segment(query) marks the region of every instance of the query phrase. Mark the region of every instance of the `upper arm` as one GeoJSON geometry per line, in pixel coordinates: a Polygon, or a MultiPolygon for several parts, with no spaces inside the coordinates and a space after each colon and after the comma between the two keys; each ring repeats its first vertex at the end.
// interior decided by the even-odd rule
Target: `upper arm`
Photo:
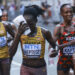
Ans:
{"type": "Polygon", "coordinates": [[[53,42],[53,38],[52,35],[50,31],[46,29],[42,29],[42,33],[45,39],[46,39],[50,44],[52,40],[53,42]]]}
{"type": "Polygon", "coordinates": [[[15,32],[17,32],[17,29],[15,25],[13,23],[12,27],[15,32]]]}
{"type": "Polygon", "coordinates": [[[15,34],[11,25],[5,25],[6,30],[13,38],[15,35],[15,34]]]}
{"type": "Polygon", "coordinates": [[[48,30],[42,30],[42,32],[45,37],[45,38],[54,49],[56,45],[56,43],[55,43],[50,31],[48,30]]]}
{"type": "Polygon", "coordinates": [[[54,30],[53,35],[54,41],[57,41],[59,38],[60,33],[61,31],[60,32],[61,28],[60,26],[56,26],[54,30]]]}

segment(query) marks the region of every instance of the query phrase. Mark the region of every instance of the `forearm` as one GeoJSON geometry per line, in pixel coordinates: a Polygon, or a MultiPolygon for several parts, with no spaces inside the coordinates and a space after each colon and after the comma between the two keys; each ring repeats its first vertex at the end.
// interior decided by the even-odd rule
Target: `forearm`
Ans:
{"type": "Polygon", "coordinates": [[[50,44],[55,50],[56,45],[57,47],[55,39],[51,36],[50,43],[50,44]]]}
{"type": "Polygon", "coordinates": [[[50,45],[55,49],[56,45],[56,43],[53,38],[50,32],[47,33],[48,36],[46,38],[50,45]]]}
{"type": "Polygon", "coordinates": [[[59,49],[60,48],[66,47],[71,45],[75,45],[75,40],[73,40],[69,42],[64,44],[59,45],[59,49]]]}
{"type": "Polygon", "coordinates": [[[11,58],[14,56],[17,50],[18,44],[19,44],[20,36],[18,33],[15,37],[13,42],[9,49],[9,53],[11,58]]]}
{"type": "Polygon", "coordinates": [[[51,40],[50,44],[55,50],[56,44],[53,40],[52,42],[51,40]]]}

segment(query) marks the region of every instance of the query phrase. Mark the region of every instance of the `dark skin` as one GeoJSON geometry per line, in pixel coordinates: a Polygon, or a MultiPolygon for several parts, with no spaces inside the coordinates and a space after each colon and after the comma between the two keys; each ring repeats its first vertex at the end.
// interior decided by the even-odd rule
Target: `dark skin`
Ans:
{"type": "MultiPolygon", "coordinates": [[[[2,14],[1,20],[4,21],[8,22],[8,12],[7,11],[3,11],[2,14]]],[[[17,30],[14,24],[10,25],[12,26],[12,30],[15,32],[17,32],[17,30]]],[[[10,41],[14,39],[11,37],[10,36],[7,40],[8,40],[9,43],[10,41]]]]}
{"type": "Polygon", "coordinates": [[[8,33],[14,38],[15,34],[13,30],[11,29],[13,29],[12,26],[8,25],[4,25],[5,28],[8,33]]]}
{"type": "MultiPolygon", "coordinates": [[[[0,62],[0,68],[1,66],[0,71],[0,75],[10,75],[10,61],[8,60],[9,63],[6,63],[0,62]]],[[[12,31],[12,27],[9,25],[4,25],[6,32],[10,32],[8,33],[14,38],[15,33],[12,31]]]]}
{"type": "MultiPolygon", "coordinates": [[[[28,36],[33,37],[35,36],[37,32],[37,28],[36,25],[37,19],[35,18],[31,15],[24,15],[25,18],[27,22],[27,25],[25,25],[21,23],[18,29],[18,31],[16,35],[13,43],[11,47],[9,48],[12,49],[10,53],[11,53],[11,57],[13,57],[17,50],[17,47],[20,40],[20,36],[23,34],[26,29],[27,26],[28,28],[28,25],[31,31],[28,35],[28,36]]],[[[50,32],[49,31],[42,28],[41,27],[42,34],[45,39],[50,43],[48,44],[51,44],[54,49],[56,45],[54,42],[50,32]]],[[[34,75],[34,74],[29,72],[29,71],[25,70],[25,74],[23,75],[34,75]]],[[[23,62],[22,62],[23,64],[25,60],[26,61],[27,60],[23,58],[23,62]]],[[[30,71],[32,72],[33,72],[35,71],[30,71]]],[[[35,63],[37,63],[36,61],[35,63]]],[[[33,61],[33,60],[32,59],[32,61],[33,61]]]]}
{"type": "MultiPolygon", "coordinates": [[[[70,5],[66,5],[65,8],[64,6],[61,12],[61,16],[62,15],[64,20],[63,24],[66,26],[62,27],[60,25],[55,27],[54,32],[54,40],[56,41],[61,38],[60,37],[59,35],[63,35],[61,34],[65,31],[69,32],[74,31],[75,31],[75,27],[72,23],[73,12],[71,6],[70,5]]],[[[67,47],[65,46],[71,45],[72,41],[75,41],[73,40],[69,43],[67,44],[69,45],[65,44],[67,43],[59,45],[60,51],[61,49],[62,48],[67,47]]],[[[61,70],[62,71],[58,71],[58,75],[70,75],[70,73],[69,72],[65,73],[61,70]]],[[[56,51],[55,51],[51,53],[50,57],[54,57],[56,55],[54,54],[58,52],[56,51]]]]}
{"type": "MultiPolygon", "coordinates": [[[[8,15],[7,11],[3,11],[2,14],[1,20],[4,21],[8,21],[8,15]]],[[[12,27],[14,31],[18,31],[17,30],[14,24],[13,23],[12,27]]]]}
{"type": "MultiPolygon", "coordinates": [[[[1,66],[0,71],[0,75],[10,75],[10,64],[11,62],[9,58],[8,62],[9,62],[8,64],[6,60],[6,63],[0,62],[0,68],[1,66]]],[[[12,27],[9,23],[8,25],[4,24],[4,25],[6,32],[8,32],[12,37],[13,39],[15,34],[12,27]]],[[[6,21],[8,20],[8,16],[7,13],[2,13],[2,15],[1,20],[6,21]]],[[[8,43],[10,39],[8,40],[7,38],[7,43],[8,43]]]]}
{"type": "MultiPolygon", "coordinates": [[[[31,31],[28,35],[28,36],[33,37],[37,34],[37,29],[36,24],[37,20],[34,16],[30,15],[24,15],[25,20],[26,18],[27,24],[23,24],[23,22],[21,22],[20,27],[19,25],[18,32],[16,34],[15,38],[12,45],[9,50],[12,51],[9,53],[11,53],[11,57],[12,59],[17,50],[18,44],[20,40],[21,35],[25,32],[26,29],[29,25],[29,27],[31,31]],[[13,50],[11,50],[11,49],[12,49],[13,50]]],[[[45,39],[50,43],[48,44],[51,44],[54,49],[56,45],[54,42],[50,32],[49,31],[42,28],[41,27],[42,34],[45,39]]],[[[25,75],[29,75],[33,75],[35,74],[30,74],[29,70],[28,72],[27,70],[27,74],[25,72],[25,75]]],[[[26,61],[27,60],[23,58],[23,62],[22,62],[23,64],[25,60],[26,61]]],[[[33,61],[33,60],[32,59],[32,61],[33,61]]],[[[36,61],[36,63],[37,63],[37,62],[36,61]]]]}
{"type": "Polygon", "coordinates": [[[4,25],[6,30],[12,37],[12,38],[7,39],[7,42],[11,42],[9,41],[12,40],[14,38],[15,34],[15,31],[14,33],[13,29],[11,25],[4,25]]]}
{"type": "MultiPolygon", "coordinates": [[[[8,21],[8,12],[7,11],[3,11],[2,14],[1,20],[4,21],[8,21]]],[[[17,30],[14,24],[13,23],[12,27],[15,32],[17,31],[17,30]]]]}
{"type": "MultiPolygon", "coordinates": [[[[21,23],[20,26],[19,25],[18,31],[16,35],[13,43],[12,46],[10,47],[10,49],[12,48],[12,50],[10,50],[11,51],[10,53],[11,53],[11,57],[13,57],[17,49],[17,47],[20,40],[20,37],[24,32],[27,26],[28,27],[29,25],[31,32],[30,34],[28,34],[28,36],[34,37],[36,34],[37,33],[37,28],[36,28],[36,20],[34,18],[32,18],[33,17],[28,15],[28,16],[24,16],[27,22],[28,26],[21,23]],[[32,25],[34,25],[32,26],[32,25]],[[29,17],[28,16],[29,16],[29,17]],[[28,18],[27,17],[28,17],[28,18]],[[30,17],[30,18],[29,17],[30,17]],[[29,19],[28,19],[29,18],[29,19]],[[34,20],[33,19],[34,19],[34,20]]],[[[55,48],[56,44],[54,43],[52,36],[51,36],[51,33],[48,30],[45,30],[41,28],[42,29],[42,33],[44,37],[49,42],[49,44],[51,44],[53,48],[55,48]]]]}
{"type": "MultiPolygon", "coordinates": [[[[70,32],[70,31],[74,31],[74,27],[72,27],[71,23],[72,25],[72,19],[73,13],[72,9],[68,6],[68,7],[62,9],[65,11],[62,12],[61,10],[61,15],[63,16],[64,20],[63,24],[66,26],[64,28],[60,26],[56,27],[54,30],[54,37],[55,43],[57,40],[58,38],[59,40],[59,35],[61,35],[62,34],[64,30],[66,30],[70,32]],[[68,9],[67,10],[67,8],[68,8],[68,9]]],[[[59,45],[59,48],[62,48],[68,45],[66,43],[64,44],[59,45]]],[[[51,57],[55,57],[52,55],[51,53],[51,57]]]]}

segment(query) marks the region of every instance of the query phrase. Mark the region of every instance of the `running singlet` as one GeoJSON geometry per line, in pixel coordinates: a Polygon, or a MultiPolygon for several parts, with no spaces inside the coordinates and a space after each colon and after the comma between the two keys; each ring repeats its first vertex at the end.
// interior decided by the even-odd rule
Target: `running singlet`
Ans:
{"type": "MultiPolygon", "coordinates": [[[[66,43],[75,39],[75,31],[72,31],[70,32],[64,31],[61,35],[59,40],[58,38],[58,43],[61,44],[62,44],[66,43]]],[[[66,55],[72,56],[72,55],[75,51],[75,45],[71,45],[71,46],[64,47],[61,51],[60,49],[60,55],[65,55],[68,56],[66,55]]],[[[63,27],[64,27],[64,25],[60,25],[63,27]]]]}
{"type": "MultiPolygon", "coordinates": [[[[57,65],[58,70],[68,71],[70,68],[73,68],[72,55],[75,51],[75,45],[70,45],[72,46],[68,46],[61,49],[59,54],[58,67],[57,65]]],[[[69,31],[71,32],[65,31],[59,36],[60,38],[59,40],[58,38],[58,43],[61,44],[63,44],[75,39],[75,30],[73,31],[69,31]]],[[[64,25],[61,25],[61,27],[64,27],[64,25]]]]}
{"type": "Polygon", "coordinates": [[[0,58],[8,58],[9,56],[8,50],[7,39],[7,34],[4,26],[0,21],[0,58]]]}
{"type": "Polygon", "coordinates": [[[44,58],[45,46],[45,39],[44,39],[42,34],[41,29],[40,27],[37,27],[37,33],[34,37],[30,37],[26,35],[22,35],[21,38],[21,44],[23,51],[23,58],[44,58]]]}

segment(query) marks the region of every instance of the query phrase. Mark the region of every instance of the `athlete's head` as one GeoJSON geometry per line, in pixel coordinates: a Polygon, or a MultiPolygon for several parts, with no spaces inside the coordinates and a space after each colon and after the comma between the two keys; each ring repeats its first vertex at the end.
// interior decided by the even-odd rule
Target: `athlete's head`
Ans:
{"type": "Polygon", "coordinates": [[[40,7],[36,5],[34,5],[30,6],[26,7],[26,8],[23,15],[25,18],[30,28],[34,27],[32,28],[34,28],[36,24],[37,20],[37,17],[43,13],[43,11],[40,7]]]}
{"type": "Polygon", "coordinates": [[[60,9],[61,14],[64,20],[67,21],[71,21],[73,16],[73,12],[72,8],[70,4],[63,4],[60,9]]]}
{"type": "Polygon", "coordinates": [[[2,19],[1,17],[2,21],[7,21],[8,19],[8,13],[5,9],[3,12],[2,10],[2,19]]]}

